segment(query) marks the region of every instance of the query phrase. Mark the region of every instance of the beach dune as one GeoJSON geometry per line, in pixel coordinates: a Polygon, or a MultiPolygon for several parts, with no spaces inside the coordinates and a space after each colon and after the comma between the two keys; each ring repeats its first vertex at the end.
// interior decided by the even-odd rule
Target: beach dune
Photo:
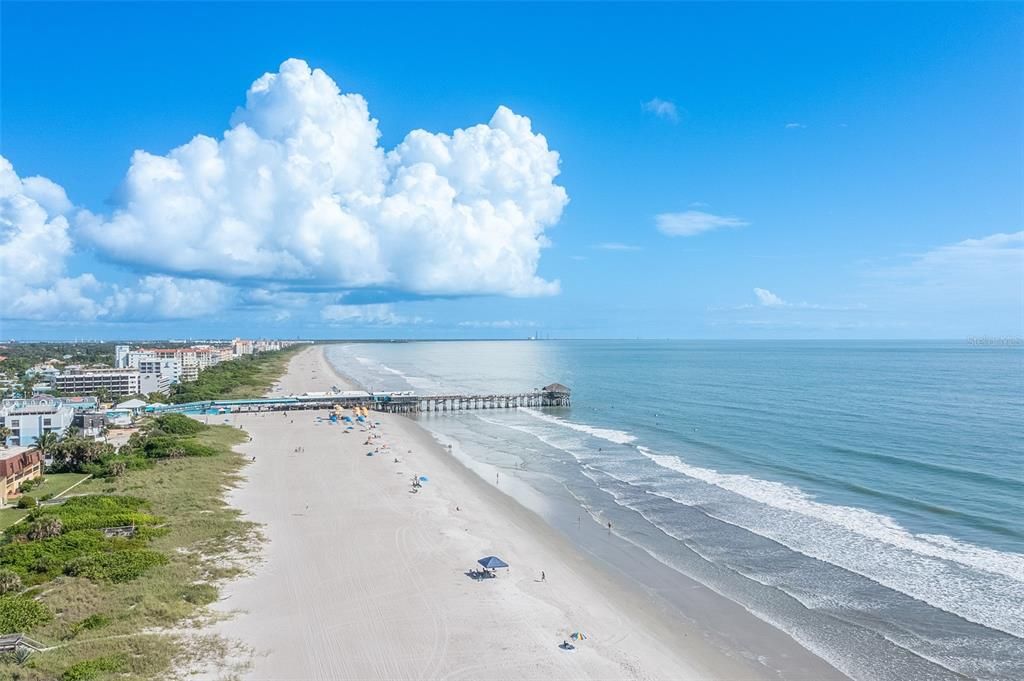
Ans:
{"type": "MultiPolygon", "coordinates": [[[[650,596],[601,572],[566,540],[543,521],[458,462],[414,422],[397,415],[371,414],[370,421],[381,423],[371,432],[329,424],[323,411],[236,415],[231,421],[249,431],[253,440],[239,449],[254,460],[245,469],[246,482],[230,493],[229,501],[262,526],[267,540],[259,562],[247,575],[228,584],[216,608],[228,616],[212,626],[215,631],[254,650],[244,679],[675,679],[768,677],[768,670],[707,643],[690,623],[672,620],[650,596]],[[480,557],[497,554],[511,565],[492,579],[476,580],[469,574],[480,557]],[[559,647],[577,629],[589,636],[570,652],[559,647]],[[429,478],[416,494],[410,490],[413,475],[429,478]]],[[[321,348],[314,347],[295,356],[280,384],[285,393],[321,390],[345,383],[326,362],[321,348]]]]}

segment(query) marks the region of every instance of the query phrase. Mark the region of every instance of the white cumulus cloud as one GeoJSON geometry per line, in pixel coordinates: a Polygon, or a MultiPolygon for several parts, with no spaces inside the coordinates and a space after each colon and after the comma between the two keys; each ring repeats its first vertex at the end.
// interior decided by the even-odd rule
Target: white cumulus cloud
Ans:
{"type": "Polygon", "coordinates": [[[783,299],[769,290],[758,288],[754,288],[754,293],[761,305],[768,307],[780,307],[789,305],[783,299]]]}
{"type": "Polygon", "coordinates": [[[544,280],[536,274],[546,229],[558,221],[569,196],[556,182],[560,159],[526,118],[500,106],[488,122],[445,134],[414,130],[390,152],[379,146],[380,131],[362,96],[343,92],[325,72],[290,58],[275,72],[256,79],[221,140],[199,135],[164,156],[136,150],[119,194],[121,202],[109,217],[82,213],[81,230],[103,253],[116,260],[171,275],[340,289],[374,287],[425,295],[495,294],[529,296],[556,293],[559,282],[544,280]]]}
{"type": "Polygon", "coordinates": [[[73,208],[62,187],[43,177],[19,178],[10,161],[0,155],[0,306],[0,318],[43,321],[75,321],[182,318],[199,316],[221,309],[230,295],[230,288],[213,281],[193,281],[157,276],[144,277],[132,286],[108,285],[90,273],[69,276],[66,265],[75,253],[67,215],[73,208]]]}
{"type": "Polygon", "coordinates": [[[227,308],[234,299],[235,293],[233,289],[219,282],[199,279],[191,280],[159,275],[144,276],[132,287],[113,286],[113,292],[105,300],[105,313],[116,318],[127,318],[135,320],[158,319],[185,319],[207,316],[227,308]]]}
{"type": "Polygon", "coordinates": [[[750,223],[740,218],[720,216],[697,210],[689,210],[683,212],[658,214],[655,219],[657,227],[661,232],[669,236],[692,236],[722,228],[733,228],[746,226],[750,223]]]}
{"type": "Polygon", "coordinates": [[[100,290],[100,283],[89,274],[70,278],[66,273],[66,261],[73,249],[68,220],[63,214],[72,207],[63,189],[48,179],[41,177],[19,178],[12,165],[6,158],[0,155],[0,292],[0,317],[10,319],[52,320],[94,318],[102,310],[89,294],[100,290]]]}

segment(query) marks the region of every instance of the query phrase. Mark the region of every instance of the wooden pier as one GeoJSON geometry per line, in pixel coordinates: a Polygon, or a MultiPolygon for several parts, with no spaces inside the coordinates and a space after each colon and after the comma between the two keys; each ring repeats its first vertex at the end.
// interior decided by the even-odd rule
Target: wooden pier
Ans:
{"type": "Polygon", "coordinates": [[[539,390],[522,393],[475,395],[454,394],[421,396],[396,394],[386,401],[374,403],[370,408],[379,411],[391,413],[448,412],[476,409],[506,409],[522,407],[541,407],[570,406],[570,389],[560,384],[553,384],[539,390]]]}
{"type": "Polygon", "coordinates": [[[401,414],[453,412],[476,409],[511,409],[521,407],[570,407],[570,389],[562,384],[555,383],[536,390],[521,393],[420,395],[413,392],[378,392],[350,391],[339,393],[319,393],[258,399],[205,401],[181,404],[161,405],[155,408],[147,409],[147,413],[157,414],[178,412],[206,414],[280,412],[360,407],[380,412],[401,414]]]}

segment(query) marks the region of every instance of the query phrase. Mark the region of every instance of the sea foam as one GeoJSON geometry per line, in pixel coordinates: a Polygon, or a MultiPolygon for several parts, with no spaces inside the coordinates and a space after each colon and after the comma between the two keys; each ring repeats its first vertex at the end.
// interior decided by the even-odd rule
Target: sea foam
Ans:
{"type": "MultiPolygon", "coordinates": [[[[758,508],[740,504],[720,504],[704,509],[707,514],[771,539],[791,549],[838,566],[974,622],[1020,637],[1024,636],[1024,617],[1020,609],[1009,606],[1024,594],[1024,556],[971,545],[949,537],[911,533],[890,517],[864,509],[823,503],[799,489],[786,484],[689,465],[676,456],[655,453],[644,447],[637,448],[641,453],[660,466],[756,502],[758,508]]],[[[648,492],[682,503],[689,503],[688,498],[666,489],[648,492]]]]}
{"type": "Polygon", "coordinates": [[[591,426],[570,421],[554,416],[542,413],[530,408],[520,408],[520,411],[540,420],[574,430],[601,439],[617,444],[628,444],[637,440],[636,436],[628,432],[614,429],[591,426]]]}

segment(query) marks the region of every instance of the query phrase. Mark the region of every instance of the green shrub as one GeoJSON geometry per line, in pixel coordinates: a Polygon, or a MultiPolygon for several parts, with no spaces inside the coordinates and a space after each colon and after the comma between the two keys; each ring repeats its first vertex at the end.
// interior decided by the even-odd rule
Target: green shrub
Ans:
{"type": "Polygon", "coordinates": [[[72,559],[65,568],[66,573],[72,576],[84,577],[98,581],[125,582],[136,578],[154,566],[166,564],[168,560],[166,556],[158,552],[145,549],[130,550],[88,555],[72,559]]]}
{"type": "Polygon", "coordinates": [[[65,670],[61,677],[61,681],[92,681],[107,673],[113,673],[125,671],[128,661],[127,655],[122,654],[115,654],[82,661],[75,664],[65,670]]]}
{"type": "Polygon", "coordinates": [[[19,493],[25,493],[36,487],[40,485],[45,480],[42,478],[36,478],[23,481],[18,488],[19,493]]]}
{"type": "Polygon", "coordinates": [[[37,507],[37,502],[35,498],[29,495],[25,495],[20,497],[16,506],[20,509],[29,509],[37,507]]]}
{"type": "Polygon", "coordinates": [[[201,583],[189,584],[182,592],[182,599],[189,603],[196,605],[207,605],[217,600],[218,594],[217,588],[209,584],[201,583]]]}
{"type": "Polygon", "coordinates": [[[7,569],[0,569],[0,595],[4,595],[21,591],[22,587],[22,581],[20,576],[14,571],[7,569]]]}
{"type": "Polygon", "coordinates": [[[156,428],[165,433],[173,435],[196,435],[207,427],[200,422],[182,414],[171,413],[159,416],[154,419],[154,423],[156,428]]]}
{"type": "Polygon", "coordinates": [[[105,538],[102,532],[95,530],[79,530],[67,532],[58,536],[36,541],[21,541],[11,542],[0,546],[0,567],[14,571],[28,584],[38,584],[64,573],[64,567],[68,562],[77,557],[105,551],[117,545],[105,538]]]}
{"type": "Polygon", "coordinates": [[[26,632],[50,620],[53,616],[44,605],[26,596],[9,594],[0,597],[0,633],[26,632]]]}
{"type": "MultiPolygon", "coordinates": [[[[158,522],[159,518],[143,511],[147,504],[144,500],[136,497],[115,495],[89,495],[70,498],[62,504],[43,508],[35,511],[30,520],[37,521],[53,517],[60,519],[65,532],[75,530],[150,524],[158,522]]],[[[17,532],[18,527],[9,528],[17,532]]]]}
{"type": "Polygon", "coordinates": [[[174,458],[198,456],[213,456],[217,453],[215,449],[191,439],[168,435],[150,435],[143,444],[143,452],[146,457],[153,458],[174,458]]]}
{"type": "Polygon", "coordinates": [[[71,628],[71,637],[77,636],[80,632],[85,631],[98,629],[108,625],[110,622],[110,618],[100,614],[93,614],[74,624],[71,628]]]}

